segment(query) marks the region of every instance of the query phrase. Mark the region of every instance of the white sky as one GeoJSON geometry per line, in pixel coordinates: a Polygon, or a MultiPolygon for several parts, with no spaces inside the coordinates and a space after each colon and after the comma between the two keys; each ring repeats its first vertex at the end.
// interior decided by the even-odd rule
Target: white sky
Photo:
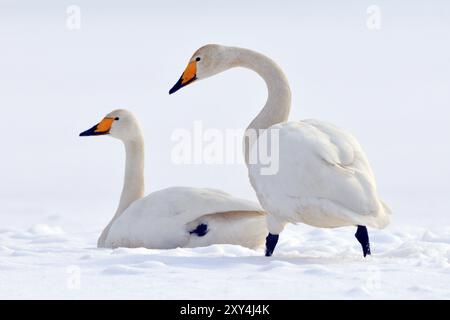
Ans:
{"type": "Polygon", "coordinates": [[[354,133],[365,149],[376,175],[381,193],[399,218],[450,222],[450,153],[449,148],[450,126],[450,6],[447,1],[349,1],[338,4],[333,1],[320,1],[308,4],[297,1],[98,1],[24,1],[0,0],[0,91],[2,156],[0,162],[0,216],[19,219],[27,213],[89,214],[105,222],[115,210],[121,188],[123,169],[123,151],[119,142],[106,138],[79,138],[78,133],[93,126],[108,112],[118,107],[132,110],[140,118],[146,137],[148,191],[175,185],[215,187],[246,198],[254,198],[243,166],[176,166],[171,163],[170,153],[173,143],[169,140],[174,129],[192,127],[194,121],[201,120],[206,128],[244,128],[263,105],[266,95],[265,86],[255,73],[245,70],[232,70],[209,80],[200,82],[169,97],[168,91],[179,77],[192,53],[200,46],[209,43],[244,46],[267,54],[279,63],[290,80],[294,99],[291,119],[315,118],[329,121],[354,133]],[[69,31],[66,27],[66,7],[72,4],[80,5],[82,15],[81,31],[69,31]],[[382,12],[381,31],[371,31],[366,28],[367,6],[377,4],[382,12]]]}

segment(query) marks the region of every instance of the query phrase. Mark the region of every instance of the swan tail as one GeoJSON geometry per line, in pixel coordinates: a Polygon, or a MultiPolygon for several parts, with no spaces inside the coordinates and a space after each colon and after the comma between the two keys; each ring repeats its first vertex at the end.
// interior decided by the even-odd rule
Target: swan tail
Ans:
{"type": "Polygon", "coordinates": [[[392,215],[392,211],[391,209],[384,201],[380,200],[380,202],[383,208],[385,213],[389,215],[392,215]]]}
{"type": "Polygon", "coordinates": [[[389,223],[390,225],[392,212],[390,208],[386,203],[381,200],[379,200],[380,205],[380,209],[376,215],[371,217],[371,221],[366,225],[380,229],[384,229],[389,223]]]}

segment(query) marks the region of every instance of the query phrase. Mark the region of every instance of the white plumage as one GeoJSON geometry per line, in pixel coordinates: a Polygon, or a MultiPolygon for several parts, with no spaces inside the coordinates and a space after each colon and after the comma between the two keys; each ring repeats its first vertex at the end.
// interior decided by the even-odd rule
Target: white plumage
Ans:
{"type": "Polygon", "coordinates": [[[361,147],[354,137],[348,133],[330,124],[316,120],[294,121],[275,125],[269,128],[259,139],[264,139],[274,130],[278,130],[279,136],[279,170],[277,174],[271,175],[260,175],[262,165],[257,163],[249,166],[249,178],[263,207],[274,216],[269,221],[269,230],[277,235],[286,222],[301,222],[318,227],[338,227],[352,225],[361,225],[382,228],[386,226],[389,222],[390,211],[377,196],[376,182],[369,164],[361,147]]]}
{"type": "Polygon", "coordinates": [[[180,80],[168,93],[174,93],[182,87],[195,81],[207,78],[234,67],[243,67],[255,71],[265,80],[268,90],[268,97],[265,106],[247,128],[247,137],[256,136],[256,141],[245,141],[245,154],[251,183],[262,206],[266,210],[269,233],[266,243],[266,255],[271,255],[277,243],[279,235],[287,223],[305,223],[313,226],[329,228],[353,225],[358,226],[356,237],[362,246],[364,256],[370,253],[369,237],[366,226],[382,228],[390,222],[390,210],[378,196],[374,175],[360,145],[352,135],[330,124],[315,120],[287,122],[291,106],[291,92],[288,81],[280,67],[271,59],[259,53],[247,49],[217,45],[206,45],[195,52],[180,80]],[[260,152],[254,149],[274,142],[278,147],[279,153],[271,155],[272,160],[277,162],[279,171],[268,173],[262,161],[251,161],[260,152]]]}
{"type": "Polygon", "coordinates": [[[255,248],[263,243],[267,232],[265,214],[259,204],[234,197],[221,191],[209,189],[182,187],[174,187],[154,192],[144,198],[144,143],[142,133],[137,120],[132,113],[126,110],[115,110],[109,114],[96,126],[80,134],[82,136],[108,135],[122,141],[126,151],[126,160],[124,184],[119,205],[115,215],[111,221],[103,231],[98,241],[98,247],[114,248],[121,247],[143,247],[157,249],[166,249],[180,247],[191,247],[206,246],[214,244],[232,244],[255,248]]]}
{"type": "Polygon", "coordinates": [[[147,196],[132,203],[113,223],[105,240],[105,247],[141,247],[163,249],[182,247],[196,247],[222,243],[240,245],[255,249],[262,244],[266,235],[265,216],[260,206],[253,202],[236,198],[218,190],[184,187],[173,187],[154,192],[147,196]],[[202,224],[207,225],[207,233],[203,237],[191,232],[202,224]]]}

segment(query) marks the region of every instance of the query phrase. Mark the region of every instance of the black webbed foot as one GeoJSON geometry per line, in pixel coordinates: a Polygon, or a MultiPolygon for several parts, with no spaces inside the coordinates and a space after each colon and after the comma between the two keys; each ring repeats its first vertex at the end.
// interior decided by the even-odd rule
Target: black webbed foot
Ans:
{"type": "Polygon", "coordinates": [[[364,257],[368,256],[366,255],[371,255],[370,245],[368,233],[367,228],[364,226],[362,226],[358,225],[356,234],[355,235],[355,236],[360,243],[362,247],[364,257]]]}
{"type": "Polygon", "coordinates": [[[279,235],[274,235],[270,233],[269,234],[266,238],[266,249],[265,256],[269,257],[272,256],[273,253],[278,241],[279,237],[279,235]]]}

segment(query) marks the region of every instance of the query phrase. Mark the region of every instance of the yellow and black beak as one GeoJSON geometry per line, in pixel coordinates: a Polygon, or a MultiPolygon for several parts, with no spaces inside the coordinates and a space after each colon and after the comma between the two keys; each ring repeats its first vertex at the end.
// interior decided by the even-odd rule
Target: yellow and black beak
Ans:
{"type": "Polygon", "coordinates": [[[170,89],[169,94],[173,94],[174,93],[183,87],[197,80],[197,75],[196,77],[197,69],[197,61],[191,61],[188,65],[180,78],[176,84],[170,89]]]}
{"type": "Polygon", "coordinates": [[[114,120],[113,118],[104,118],[101,122],[90,129],[85,131],[79,134],[81,135],[78,136],[93,136],[104,135],[109,134],[114,120]]]}

